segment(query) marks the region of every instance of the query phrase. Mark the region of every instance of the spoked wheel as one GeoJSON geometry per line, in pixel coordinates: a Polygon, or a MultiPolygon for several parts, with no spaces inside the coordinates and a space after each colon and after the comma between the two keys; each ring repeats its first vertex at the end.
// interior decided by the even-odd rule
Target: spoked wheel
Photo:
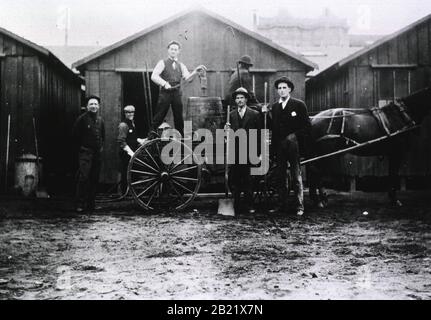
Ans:
{"type": "Polygon", "coordinates": [[[198,161],[191,149],[183,143],[177,140],[165,139],[158,138],[150,141],[140,147],[131,159],[128,168],[128,183],[133,196],[139,205],[146,210],[175,209],[183,209],[194,199],[198,192],[200,186],[202,165],[198,161]]]}

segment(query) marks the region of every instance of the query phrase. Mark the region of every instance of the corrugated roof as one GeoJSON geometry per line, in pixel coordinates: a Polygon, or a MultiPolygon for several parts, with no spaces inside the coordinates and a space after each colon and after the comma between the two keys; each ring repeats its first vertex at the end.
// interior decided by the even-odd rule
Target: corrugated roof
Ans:
{"type": "Polygon", "coordinates": [[[73,63],[71,67],[77,68],[81,67],[89,62],[102,56],[126,44],[146,35],[147,34],[161,27],[187,15],[194,13],[202,13],[231,26],[236,29],[265,44],[291,57],[309,67],[311,71],[318,67],[316,64],[301,56],[273,42],[269,39],[258,34],[217,14],[200,7],[187,10],[179,13],[175,15],[139,32],[99,51],[73,63]]]}

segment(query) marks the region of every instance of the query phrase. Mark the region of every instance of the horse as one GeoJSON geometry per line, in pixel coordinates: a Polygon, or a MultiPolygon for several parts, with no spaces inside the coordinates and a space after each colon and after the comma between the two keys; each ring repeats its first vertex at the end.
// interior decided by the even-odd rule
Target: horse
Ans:
{"type": "Polygon", "coordinates": [[[388,157],[389,162],[389,186],[388,195],[392,204],[398,206],[402,205],[397,196],[398,173],[403,159],[407,151],[407,142],[411,133],[415,131],[430,111],[431,107],[431,87],[416,92],[404,98],[398,99],[382,107],[375,107],[367,109],[338,108],[324,110],[311,118],[311,128],[308,158],[300,163],[306,165],[309,184],[310,197],[314,204],[321,208],[327,205],[328,199],[322,184],[323,158],[349,153],[359,156],[373,156],[388,157]]]}

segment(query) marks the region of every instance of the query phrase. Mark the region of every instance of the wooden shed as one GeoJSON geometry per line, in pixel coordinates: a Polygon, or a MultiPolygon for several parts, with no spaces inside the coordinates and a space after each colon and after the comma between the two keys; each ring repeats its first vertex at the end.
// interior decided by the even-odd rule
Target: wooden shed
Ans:
{"type": "Polygon", "coordinates": [[[60,186],[65,185],[65,177],[73,178],[73,160],[71,150],[70,135],[71,127],[80,110],[83,79],[66,66],[48,50],[29,41],[7,30],[0,28],[0,167],[1,190],[5,191],[14,184],[14,161],[23,154],[36,154],[35,141],[35,133],[33,129],[33,118],[35,119],[40,155],[43,159],[44,175],[44,183],[54,191],[60,186]],[[8,153],[8,161],[5,160],[8,153]]]}
{"type": "MultiPolygon", "coordinates": [[[[276,92],[272,89],[274,80],[283,75],[289,76],[295,83],[295,97],[305,99],[305,76],[316,67],[313,63],[278,45],[266,38],[212,12],[199,8],[183,12],[97,52],[73,64],[85,77],[87,94],[95,94],[101,97],[101,111],[105,121],[107,136],[102,173],[102,182],[111,183],[117,181],[117,161],[118,147],[116,142],[117,126],[121,119],[122,106],[133,103],[136,108],[136,124],[138,133],[144,137],[148,128],[147,121],[144,117],[147,106],[143,95],[144,89],[144,77],[147,73],[151,74],[152,70],[158,61],[167,57],[167,43],[172,40],[178,40],[183,44],[179,59],[191,70],[201,63],[207,66],[208,89],[206,95],[224,97],[226,87],[237,60],[246,53],[252,57],[254,65],[250,72],[255,76],[255,86],[258,99],[263,102],[264,81],[269,83],[269,98],[273,99],[276,92]]],[[[201,95],[199,81],[195,80],[192,84],[183,84],[183,102],[186,110],[188,97],[201,95]]],[[[151,82],[153,114],[156,106],[159,88],[151,82]]]]}
{"type": "MultiPolygon", "coordinates": [[[[431,14],[398,31],[379,40],[373,44],[351,55],[328,68],[306,82],[306,101],[309,109],[313,114],[325,109],[339,107],[366,108],[385,105],[398,98],[406,96],[418,90],[431,86],[431,14]]],[[[427,116],[422,125],[420,135],[412,137],[411,141],[412,149],[402,168],[401,175],[406,177],[431,175],[431,118],[427,116]]],[[[333,160],[331,166],[335,173],[356,177],[367,176],[384,176],[388,175],[387,161],[382,161],[376,158],[363,158],[347,155],[341,161],[333,160]]]]}

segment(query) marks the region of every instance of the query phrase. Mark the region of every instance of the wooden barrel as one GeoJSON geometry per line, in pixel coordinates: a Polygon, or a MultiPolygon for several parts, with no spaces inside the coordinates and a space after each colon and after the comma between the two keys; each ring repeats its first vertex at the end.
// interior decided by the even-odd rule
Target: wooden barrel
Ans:
{"type": "Polygon", "coordinates": [[[215,135],[215,130],[223,128],[224,124],[226,120],[222,117],[226,116],[223,112],[222,102],[220,97],[189,97],[188,99],[185,120],[188,121],[192,121],[193,132],[200,128],[205,128],[211,130],[215,135]]]}
{"type": "MultiPolygon", "coordinates": [[[[213,138],[213,149],[215,152],[216,136],[216,129],[223,129],[226,122],[226,112],[223,111],[222,101],[220,97],[190,97],[188,98],[185,121],[192,121],[192,128],[193,132],[202,128],[208,129],[212,132],[213,138]]],[[[214,153],[206,154],[207,158],[213,163],[207,166],[212,173],[215,173],[223,169],[223,165],[216,165],[216,162],[223,161],[223,154],[217,155],[214,153]],[[222,159],[215,159],[220,157],[222,159]]]]}

